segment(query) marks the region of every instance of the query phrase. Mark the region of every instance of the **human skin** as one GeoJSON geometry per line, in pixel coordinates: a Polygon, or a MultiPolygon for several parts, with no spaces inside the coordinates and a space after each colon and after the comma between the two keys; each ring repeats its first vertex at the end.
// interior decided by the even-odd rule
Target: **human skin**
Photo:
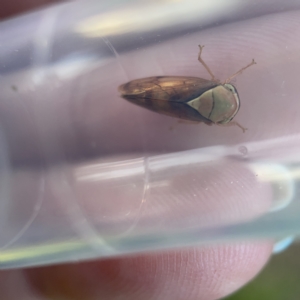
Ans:
{"type": "MultiPolygon", "coordinates": [[[[145,253],[126,257],[99,260],[90,262],[4,271],[0,272],[0,289],[3,299],[160,299],[219,299],[233,292],[251,280],[261,269],[269,259],[272,249],[272,242],[244,242],[199,248],[195,247],[158,252],[145,253]]],[[[213,51],[208,54],[220,61],[210,64],[211,69],[216,70],[221,61],[219,48],[223,46],[221,53],[229,53],[239,64],[243,62],[247,65],[254,57],[258,64],[243,73],[238,83],[243,109],[239,113],[236,118],[253,132],[241,139],[251,141],[295,133],[299,127],[292,122],[285,122],[285,126],[280,126],[280,122],[270,114],[263,114],[263,107],[280,100],[277,82],[272,79],[261,84],[253,80],[258,76],[262,78],[259,82],[273,74],[284,77],[285,82],[289,83],[289,99],[297,99],[297,86],[291,83],[297,79],[294,69],[295,64],[299,64],[296,54],[298,50],[300,36],[298,32],[297,21],[300,17],[298,11],[262,17],[257,20],[244,21],[235,26],[223,27],[212,33],[223,38],[222,30],[226,30],[226,39],[210,40],[211,32],[204,33],[201,37],[206,46],[205,51],[213,51]],[[248,82],[257,84],[255,89],[247,89],[248,82]],[[258,93],[264,97],[263,105],[259,105],[262,97],[257,97],[258,93]],[[255,118],[251,118],[252,112],[257,112],[255,118]],[[246,47],[252,50],[245,54],[246,47]],[[275,49],[271,55],[269,49],[275,49]],[[238,41],[233,40],[238,35],[238,41]],[[285,50],[286,45],[290,46],[285,50]]],[[[159,68],[151,70],[170,75],[206,76],[194,57],[195,35],[184,39],[183,45],[177,40],[167,48],[172,50],[175,57],[184,57],[184,63],[186,69],[182,70],[184,64],[177,60],[178,68],[185,74],[176,74],[173,61],[165,61],[167,56],[163,46],[154,48],[161,56],[159,68]]],[[[211,128],[204,125],[200,129],[184,127],[172,142],[169,151],[182,150],[182,143],[188,149],[213,144],[212,132],[220,140],[229,140],[233,144],[241,141],[236,132],[240,129],[222,128],[211,128]],[[186,134],[190,129],[193,134],[192,140],[186,134]],[[199,141],[195,138],[195,134],[199,134],[199,141]],[[231,130],[235,130],[234,138],[231,130]]],[[[258,212],[266,211],[270,202],[268,186],[254,184],[246,170],[238,170],[236,179],[242,180],[247,188],[253,190],[253,199],[244,202],[255,204],[258,212]]],[[[80,124],[81,136],[85,137],[84,133],[91,129],[92,134],[97,132],[99,140],[105,140],[107,132],[99,132],[98,126],[103,126],[93,113],[97,101],[92,97],[90,108],[85,111],[87,115],[80,124]]],[[[114,94],[114,87],[141,74],[126,73],[117,76],[115,81],[103,91],[104,96],[114,94]]],[[[142,119],[147,120],[154,119],[157,126],[170,121],[164,121],[161,116],[141,110],[142,119]]],[[[217,191],[225,197],[241,197],[224,190],[218,169],[212,178],[219,178],[217,191]]],[[[115,109],[135,114],[140,108],[132,107],[124,101],[115,109]]],[[[28,163],[32,158],[29,148],[27,155],[15,153],[17,163],[28,163]]],[[[159,152],[161,143],[155,146],[151,140],[152,132],[145,127],[149,135],[148,151],[159,152]]],[[[139,53],[122,57],[124,67],[133,63],[139,53]]],[[[129,127],[133,129],[132,139],[127,143],[141,151],[139,144],[134,145],[135,137],[134,126],[129,127]]],[[[217,196],[214,194],[198,200],[210,203],[217,196]]],[[[281,110],[280,119],[288,119],[292,114],[281,110]]],[[[164,132],[155,140],[165,141],[164,132]]],[[[230,69],[227,64],[220,75],[226,75],[225,70],[230,69]]],[[[66,148],[71,148],[72,142],[66,142],[66,148]]],[[[105,154],[106,149],[99,149],[99,154],[105,154]]],[[[121,153],[123,149],[117,149],[115,154],[121,153]]],[[[150,57],[148,65],[154,65],[150,57]]],[[[71,154],[77,151],[73,149],[69,149],[71,154]]],[[[234,71],[239,68],[243,66],[234,66],[234,71]]],[[[63,131],[67,140],[69,135],[63,131]]],[[[109,124],[114,132],[113,124],[109,124]]]]}
{"type": "Polygon", "coordinates": [[[2,8],[0,14],[0,19],[7,19],[7,18],[16,16],[18,14],[24,13],[24,12],[43,7],[56,2],[62,2],[64,1],[56,0],[34,0],[16,1],[12,2],[8,0],[3,0],[2,3],[2,8]]]}

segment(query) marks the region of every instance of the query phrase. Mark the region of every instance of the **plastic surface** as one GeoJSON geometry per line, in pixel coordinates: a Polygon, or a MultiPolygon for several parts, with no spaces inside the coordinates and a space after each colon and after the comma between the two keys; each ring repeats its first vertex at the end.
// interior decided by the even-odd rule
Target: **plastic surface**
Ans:
{"type": "Polygon", "coordinates": [[[290,1],[270,7],[267,0],[256,6],[246,1],[188,1],[181,2],[154,1],[84,1],[68,3],[0,23],[0,234],[0,268],[11,268],[96,258],[150,250],[246,239],[275,239],[299,234],[300,228],[298,187],[300,150],[298,84],[298,70],[300,66],[298,25],[300,13],[296,11],[297,5],[290,1]],[[120,97],[117,90],[119,85],[136,78],[171,75],[210,77],[197,60],[198,44],[206,45],[202,56],[218,78],[223,80],[255,59],[257,63],[234,80],[241,99],[241,108],[235,119],[248,129],[245,134],[239,128],[178,123],[176,119],[154,113],[133,105],[120,97]]]}

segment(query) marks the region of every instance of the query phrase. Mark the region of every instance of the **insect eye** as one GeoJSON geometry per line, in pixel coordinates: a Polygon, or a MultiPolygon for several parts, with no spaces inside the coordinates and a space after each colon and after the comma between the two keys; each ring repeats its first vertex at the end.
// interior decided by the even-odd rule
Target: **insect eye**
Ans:
{"type": "Polygon", "coordinates": [[[233,93],[235,92],[235,90],[231,85],[227,84],[226,85],[226,89],[233,93]]]}

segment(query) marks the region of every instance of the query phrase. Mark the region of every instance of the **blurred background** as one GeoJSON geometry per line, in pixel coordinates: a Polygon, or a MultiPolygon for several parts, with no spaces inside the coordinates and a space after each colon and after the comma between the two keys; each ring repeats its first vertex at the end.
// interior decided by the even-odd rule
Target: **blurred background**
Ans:
{"type": "Polygon", "coordinates": [[[262,299],[283,300],[281,299],[290,300],[295,300],[300,298],[300,287],[299,283],[300,273],[300,243],[296,243],[283,252],[273,256],[267,265],[255,279],[243,288],[231,296],[224,298],[227,300],[245,300],[262,299]]]}

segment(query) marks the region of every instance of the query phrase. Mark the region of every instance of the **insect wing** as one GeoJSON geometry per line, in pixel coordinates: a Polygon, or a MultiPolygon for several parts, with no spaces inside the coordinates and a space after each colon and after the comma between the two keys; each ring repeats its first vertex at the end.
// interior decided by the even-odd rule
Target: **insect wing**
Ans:
{"type": "Polygon", "coordinates": [[[156,112],[179,118],[188,120],[210,122],[198,112],[185,103],[198,97],[206,91],[218,85],[218,83],[200,78],[192,77],[162,76],[164,77],[152,77],[134,80],[127,83],[119,87],[122,97],[131,102],[138,105],[156,112]]]}

